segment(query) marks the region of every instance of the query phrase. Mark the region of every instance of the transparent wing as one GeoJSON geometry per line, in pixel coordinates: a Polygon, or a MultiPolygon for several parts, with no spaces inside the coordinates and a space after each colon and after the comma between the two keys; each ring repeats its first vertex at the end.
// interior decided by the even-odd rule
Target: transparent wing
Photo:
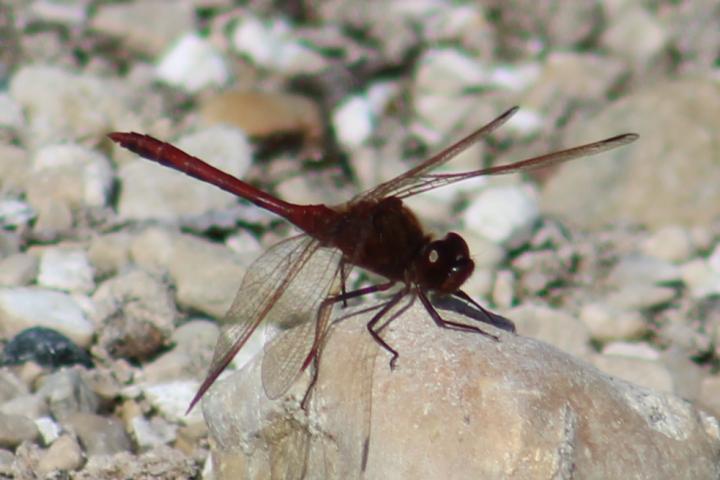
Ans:
{"type": "Polygon", "coordinates": [[[499,175],[544,168],[582,157],[596,155],[630,143],[636,140],[640,136],[630,133],[620,135],[599,141],[559,151],[504,165],[500,165],[474,171],[454,174],[429,174],[414,178],[412,182],[407,182],[398,188],[389,193],[402,199],[416,195],[420,193],[478,176],[499,175]]]}
{"type": "MultiPolygon", "coordinates": [[[[310,310],[316,309],[322,297],[326,296],[332,284],[332,277],[337,276],[338,262],[333,265],[321,265],[320,258],[328,262],[331,258],[324,254],[314,262],[309,262],[320,247],[319,242],[305,235],[300,235],[278,243],[270,248],[249,267],[231,307],[221,322],[221,331],[216,345],[212,362],[207,375],[190,405],[189,410],[193,407],[246,343],[262,321],[278,322],[280,326],[293,322],[296,327],[313,319],[310,310]],[[319,282],[315,285],[308,283],[314,280],[319,282]]],[[[305,332],[312,331],[306,327],[305,332]]]]}
{"type": "Polygon", "coordinates": [[[277,398],[285,392],[305,367],[316,339],[321,342],[327,329],[329,316],[332,310],[332,304],[323,303],[331,293],[339,289],[339,269],[341,252],[336,249],[319,247],[314,249],[311,256],[298,262],[299,268],[293,279],[278,298],[269,314],[273,327],[279,330],[270,342],[266,343],[262,366],[262,375],[263,385],[269,398],[277,398]]]}
{"type": "Polygon", "coordinates": [[[494,120],[458,142],[442,151],[401,175],[379,185],[357,196],[356,200],[379,199],[395,195],[395,192],[411,187],[418,182],[418,178],[422,178],[426,173],[444,164],[480,140],[484,138],[508,121],[518,110],[517,106],[508,110],[494,120]]]}

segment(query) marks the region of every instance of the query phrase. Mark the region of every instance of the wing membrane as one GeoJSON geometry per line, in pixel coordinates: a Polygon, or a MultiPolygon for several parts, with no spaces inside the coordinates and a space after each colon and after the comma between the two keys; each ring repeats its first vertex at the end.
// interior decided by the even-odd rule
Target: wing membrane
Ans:
{"type": "MultiPolygon", "coordinates": [[[[296,277],[302,273],[306,265],[316,250],[320,248],[319,242],[305,235],[300,235],[278,243],[270,248],[249,267],[231,307],[221,322],[221,328],[208,374],[190,405],[189,410],[194,406],[248,340],[262,322],[269,319],[282,320],[283,316],[293,311],[293,305],[304,302],[301,295],[312,290],[310,286],[302,282],[295,282],[296,277]]],[[[313,295],[327,294],[327,289],[319,288],[313,295]]],[[[292,317],[306,321],[310,319],[308,315],[292,317]]],[[[315,269],[319,268],[316,263],[311,263],[315,269]]]]}
{"type": "Polygon", "coordinates": [[[549,167],[581,157],[596,155],[632,142],[638,138],[638,134],[623,134],[596,142],[559,151],[504,165],[499,165],[474,171],[452,174],[428,174],[414,178],[412,182],[407,182],[388,193],[403,199],[437,188],[478,176],[500,175],[532,170],[549,167]]]}
{"type": "Polygon", "coordinates": [[[461,140],[399,176],[393,179],[383,183],[360,195],[355,198],[364,200],[371,199],[379,199],[394,195],[398,191],[408,188],[410,188],[418,182],[418,178],[422,178],[428,172],[446,163],[459,154],[480,140],[484,138],[508,121],[518,110],[519,107],[513,107],[491,122],[461,140]]]}

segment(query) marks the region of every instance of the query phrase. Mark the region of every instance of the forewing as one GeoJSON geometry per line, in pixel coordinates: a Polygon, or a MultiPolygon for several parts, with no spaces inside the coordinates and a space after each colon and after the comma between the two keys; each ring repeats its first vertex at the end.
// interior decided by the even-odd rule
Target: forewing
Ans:
{"type": "Polygon", "coordinates": [[[638,134],[623,134],[603,140],[551,153],[504,165],[500,165],[474,171],[454,174],[428,174],[420,176],[406,182],[399,188],[394,189],[390,194],[402,199],[416,195],[423,192],[475,177],[482,176],[499,175],[545,168],[582,157],[596,155],[632,142],[638,138],[638,134]]]}
{"type": "Polygon", "coordinates": [[[306,235],[300,235],[281,242],[273,246],[250,265],[243,279],[242,284],[229,310],[221,322],[221,329],[217,342],[209,371],[206,377],[190,405],[189,410],[193,407],[248,340],[261,322],[271,318],[278,318],[281,312],[286,313],[290,308],[290,304],[286,297],[288,293],[297,295],[299,287],[293,287],[296,278],[302,271],[308,260],[319,247],[319,242],[306,235]]]}
{"type": "Polygon", "coordinates": [[[288,389],[301,372],[316,339],[322,340],[326,331],[332,304],[324,303],[331,292],[339,289],[339,268],[341,253],[336,249],[319,247],[313,250],[313,254],[296,262],[297,269],[292,282],[288,283],[268,314],[268,319],[273,327],[279,330],[270,342],[266,343],[262,366],[262,380],[267,396],[272,399],[278,398],[288,389]]]}
{"type": "Polygon", "coordinates": [[[381,199],[386,197],[395,195],[397,191],[401,191],[412,186],[418,182],[418,178],[421,178],[430,171],[444,164],[480,140],[484,138],[508,121],[517,111],[519,107],[513,107],[491,122],[449,147],[428,159],[419,165],[398,176],[371,189],[357,196],[355,200],[381,199]]]}

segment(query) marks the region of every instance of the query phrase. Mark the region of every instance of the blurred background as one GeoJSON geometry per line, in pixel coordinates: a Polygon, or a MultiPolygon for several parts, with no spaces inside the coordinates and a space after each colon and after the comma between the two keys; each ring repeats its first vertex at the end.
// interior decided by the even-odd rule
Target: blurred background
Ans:
{"type": "MultiPolygon", "coordinates": [[[[138,131],[169,141],[226,171],[292,202],[336,204],[399,174],[518,104],[520,110],[506,126],[440,169],[457,172],[505,163],[628,132],[640,133],[639,141],[608,153],[528,175],[473,179],[415,197],[408,202],[431,232],[459,231],[468,241],[478,269],[465,288],[475,299],[516,322],[519,334],[539,338],[588,361],[609,374],[684,398],[720,416],[720,5],[714,1],[394,1],[351,1],[101,0],[0,0],[0,323],[5,368],[0,371],[0,472],[75,470],[90,478],[118,464],[89,461],[97,454],[125,452],[124,462],[141,472],[156,468],[161,478],[200,476],[207,454],[207,432],[198,410],[188,417],[183,414],[211,357],[219,319],[229,306],[247,267],[265,248],[294,232],[276,217],[220,191],[153,164],[111,145],[105,135],[112,131],[138,131]]],[[[354,272],[354,285],[369,280],[364,272],[354,272]]]]}

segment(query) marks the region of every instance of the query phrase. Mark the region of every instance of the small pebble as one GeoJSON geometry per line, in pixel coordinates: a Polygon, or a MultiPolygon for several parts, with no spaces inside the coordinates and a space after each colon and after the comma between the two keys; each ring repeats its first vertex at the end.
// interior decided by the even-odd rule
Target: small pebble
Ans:
{"type": "Polygon", "coordinates": [[[132,447],[131,442],[120,421],[113,417],[81,412],[72,414],[63,420],[63,427],[76,434],[88,457],[99,455],[112,455],[117,453],[130,451],[132,447]]]}
{"type": "Polygon", "coordinates": [[[35,423],[38,429],[44,445],[50,445],[58,439],[62,430],[59,424],[55,422],[50,416],[43,416],[45,417],[36,418],[35,423]]]}
{"type": "Polygon", "coordinates": [[[534,190],[529,187],[519,185],[492,186],[484,190],[472,201],[463,215],[464,222],[468,229],[472,230],[499,244],[516,245],[529,239],[532,227],[539,215],[539,210],[534,190]]]}
{"type": "Polygon", "coordinates": [[[24,253],[13,254],[0,260],[0,286],[24,286],[30,284],[35,280],[38,270],[39,261],[35,256],[24,253]]]}
{"type": "Polygon", "coordinates": [[[209,87],[224,85],[229,79],[230,73],[223,57],[210,42],[194,33],[190,33],[180,38],[159,62],[156,72],[159,79],[171,85],[182,88],[189,92],[194,93],[209,87]]]}
{"type": "Polygon", "coordinates": [[[676,225],[669,225],[661,228],[655,231],[646,239],[640,245],[641,249],[646,255],[674,263],[685,261],[693,254],[693,246],[691,238],[687,229],[676,225]]]}
{"type": "Polygon", "coordinates": [[[2,363],[8,365],[15,365],[31,361],[43,366],[54,368],[65,366],[82,365],[88,368],[92,368],[93,364],[88,354],[65,336],[56,331],[42,327],[35,327],[22,331],[7,343],[2,354],[2,363]]]}
{"type": "Polygon", "coordinates": [[[85,347],[89,345],[94,333],[94,325],[89,321],[76,301],[70,296],[64,293],[32,287],[22,287],[18,288],[0,288],[0,313],[2,317],[6,335],[13,335],[33,326],[41,326],[55,330],[65,335],[81,347],[85,347]]]}
{"type": "Polygon", "coordinates": [[[39,435],[38,428],[32,420],[23,416],[0,413],[0,447],[11,449],[16,447],[21,443],[25,441],[33,441],[37,439],[39,435]]]}
{"type": "Polygon", "coordinates": [[[71,435],[63,435],[50,445],[50,447],[42,456],[38,465],[38,472],[45,475],[55,471],[61,471],[65,472],[78,470],[82,465],[84,460],[83,452],[77,441],[71,435]]]}
{"type": "Polygon", "coordinates": [[[48,248],[43,250],[39,263],[38,284],[44,287],[72,292],[88,293],[94,289],[94,272],[86,253],[83,249],[60,248],[48,248]]]}
{"type": "Polygon", "coordinates": [[[68,417],[79,412],[95,413],[100,405],[99,399],[76,369],[64,369],[51,374],[44,378],[37,392],[38,396],[46,399],[53,417],[57,420],[63,421],[68,417]]]}

